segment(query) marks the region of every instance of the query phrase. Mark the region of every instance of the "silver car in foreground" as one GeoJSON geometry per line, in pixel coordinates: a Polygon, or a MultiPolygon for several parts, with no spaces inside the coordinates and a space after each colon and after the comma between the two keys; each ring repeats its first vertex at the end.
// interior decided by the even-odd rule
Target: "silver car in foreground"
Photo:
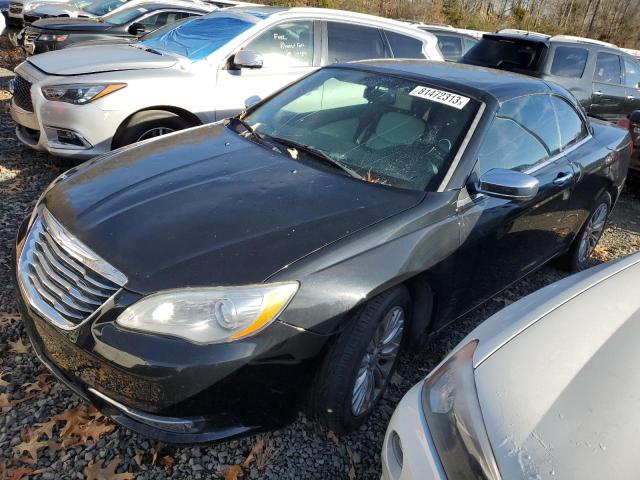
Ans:
{"type": "Polygon", "coordinates": [[[637,442],[640,431],[640,350],[637,343],[640,338],[640,257],[639,253],[567,278],[534,293],[500,311],[469,334],[425,380],[412,388],[401,401],[391,419],[383,446],[383,479],[595,479],[640,479],[637,442]]]}
{"type": "Polygon", "coordinates": [[[264,97],[322,66],[336,62],[382,58],[418,58],[442,60],[434,36],[402,22],[352,12],[313,8],[233,7],[157,30],[135,45],[102,45],[75,47],[34,56],[16,68],[11,114],[17,125],[17,136],[26,145],[58,155],[85,159],[142,140],[174,131],[226,118],[241,112],[248,97],[264,97]]]}

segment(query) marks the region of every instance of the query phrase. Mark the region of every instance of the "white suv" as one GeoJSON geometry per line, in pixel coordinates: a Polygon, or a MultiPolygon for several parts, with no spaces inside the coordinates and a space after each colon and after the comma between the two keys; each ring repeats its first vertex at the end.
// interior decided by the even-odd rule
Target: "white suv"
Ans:
{"type": "Polygon", "coordinates": [[[325,64],[379,58],[416,58],[442,60],[434,36],[397,21],[351,12],[309,8],[238,7],[218,11],[158,30],[136,45],[102,45],[70,48],[34,56],[17,67],[11,113],[17,124],[17,135],[22,142],[38,150],[46,150],[53,154],[83,159],[107,152],[115,148],[169,132],[225,118],[240,112],[249,97],[264,97],[325,64]]]}

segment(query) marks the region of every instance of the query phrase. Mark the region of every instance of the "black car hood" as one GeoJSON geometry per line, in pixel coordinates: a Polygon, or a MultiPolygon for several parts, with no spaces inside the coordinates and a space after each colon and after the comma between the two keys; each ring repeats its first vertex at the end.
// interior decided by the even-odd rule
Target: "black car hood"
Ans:
{"type": "Polygon", "coordinates": [[[66,18],[51,18],[38,20],[31,24],[31,29],[50,30],[62,31],[71,33],[80,32],[89,32],[93,33],[111,30],[115,25],[95,19],[77,18],[66,18]]]}
{"type": "Polygon", "coordinates": [[[306,255],[354,232],[414,206],[424,198],[424,193],[376,185],[345,176],[324,165],[306,164],[247,140],[220,124],[196,128],[123,150],[111,158],[90,161],[49,191],[44,200],[47,207],[70,232],[128,277],[127,289],[143,293],[190,286],[251,284],[262,282],[274,273],[306,255]]]}

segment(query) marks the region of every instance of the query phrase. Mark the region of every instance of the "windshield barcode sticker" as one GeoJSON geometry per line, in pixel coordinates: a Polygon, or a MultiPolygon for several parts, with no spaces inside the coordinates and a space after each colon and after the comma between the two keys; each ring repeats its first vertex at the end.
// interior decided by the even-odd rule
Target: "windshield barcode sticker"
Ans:
{"type": "Polygon", "coordinates": [[[419,86],[410,91],[410,95],[447,105],[460,110],[466,106],[470,99],[466,97],[456,94],[431,88],[427,87],[419,86]]]}

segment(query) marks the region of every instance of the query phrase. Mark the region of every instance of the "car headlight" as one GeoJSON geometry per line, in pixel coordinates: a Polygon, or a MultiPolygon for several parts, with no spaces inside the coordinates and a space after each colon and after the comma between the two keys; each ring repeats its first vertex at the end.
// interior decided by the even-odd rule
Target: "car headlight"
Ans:
{"type": "Polygon", "coordinates": [[[164,291],[144,298],[127,308],[116,320],[120,326],[134,330],[179,337],[198,344],[208,344],[234,341],[257,333],[273,322],[289,303],[297,291],[299,286],[296,282],[239,287],[192,288],[164,291]]]}
{"type": "Polygon", "coordinates": [[[423,410],[437,451],[444,469],[448,478],[481,478],[496,480],[501,478],[486,430],[476,390],[473,363],[473,356],[479,341],[475,340],[467,344],[427,377],[423,388],[422,397],[423,410]]]}
{"type": "Polygon", "coordinates": [[[126,87],[127,83],[115,83],[111,84],[83,84],[61,85],[46,86],[41,89],[44,97],[48,100],[65,102],[78,105],[83,105],[126,87]]]}
{"type": "Polygon", "coordinates": [[[68,34],[40,34],[37,38],[38,41],[49,42],[63,42],[68,38],[68,34]]]}

